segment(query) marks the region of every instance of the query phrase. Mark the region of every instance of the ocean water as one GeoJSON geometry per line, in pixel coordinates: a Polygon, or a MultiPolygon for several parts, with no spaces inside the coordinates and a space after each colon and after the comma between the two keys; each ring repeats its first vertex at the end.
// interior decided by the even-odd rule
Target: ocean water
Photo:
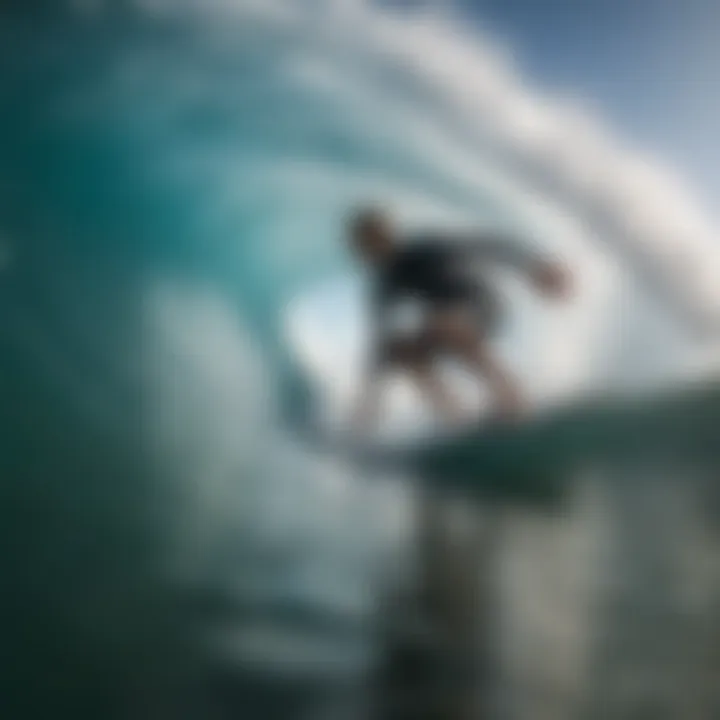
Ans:
{"type": "MultiPolygon", "coordinates": [[[[473,127],[457,109],[457,98],[478,103],[492,119],[496,55],[467,35],[456,36],[461,53],[438,64],[430,77],[406,59],[417,42],[455,38],[436,15],[401,16],[361,3],[212,3],[81,3],[6,12],[0,27],[0,106],[0,249],[1,533],[6,554],[3,581],[9,717],[197,718],[251,716],[303,717],[333,701],[350,706],[374,650],[371,627],[378,580],[405,567],[408,515],[403,486],[390,477],[369,484],[349,467],[312,454],[278,422],[282,406],[301,408],[310,396],[340,400],[348,394],[361,333],[360,286],[341,241],[342,219],[355,202],[389,202],[403,222],[502,227],[570,259],[583,283],[576,304],[553,313],[538,307],[510,282],[507,293],[516,309],[501,345],[539,401],[606,383],[633,383],[674,370],[691,350],[684,325],[656,310],[674,294],[656,278],[638,284],[626,244],[605,242],[604,223],[538,171],[523,173],[486,116],[473,127]],[[457,63],[475,73],[478,97],[456,88],[451,104],[441,90],[456,76],[457,63]]],[[[525,578],[532,544],[546,536],[546,548],[595,542],[591,498],[573,523],[557,528],[520,518],[518,541],[508,552],[525,578]]],[[[589,625],[585,584],[567,611],[580,629],[589,625]]],[[[587,633],[579,631],[567,645],[571,666],[587,633]]],[[[399,424],[418,411],[401,398],[396,411],[399,424]]],[[[542,577],[520,587],[541,594],[542,577]]],[[[567,562],[583,569],[590,562],[583,554],[567,562]]],[[[554,619],[526,621],[553,628],[554,619]]]]}

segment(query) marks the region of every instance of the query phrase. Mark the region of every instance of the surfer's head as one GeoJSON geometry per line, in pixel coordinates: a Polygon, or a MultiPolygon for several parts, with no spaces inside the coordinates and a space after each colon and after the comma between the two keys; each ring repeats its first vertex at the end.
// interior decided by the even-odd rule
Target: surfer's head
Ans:
{"type": "Polygon", "coordinates": [[[348,227],[349,235],[354,251],[361,257],[363,261],[375,264],[381,262],[391,254],[394,246],[394,235],[391,221],[388,215],[379,208],[361,208],[353,214],[349,221],[348,227]]]}

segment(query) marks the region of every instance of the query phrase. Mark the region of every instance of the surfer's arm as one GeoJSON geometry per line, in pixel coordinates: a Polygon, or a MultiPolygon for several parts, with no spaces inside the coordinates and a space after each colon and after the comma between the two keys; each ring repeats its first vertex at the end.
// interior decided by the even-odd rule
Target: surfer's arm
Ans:
{"type": "Polygon", "coordinates": [[[485,234],[475,237],[461,239],[458,243],[461,253],[471,261],[492,262],[509,268],[518,272],[525,277],[539,290],[549,295],[561,295],[567,287],[567,273],[561,265],[536,249],[510,236],[499,234],[485,234]]]}
{"type": "Polygon", "coordinates": [[[482,234],[467,236],[457,239],[455,244],[461,254],[472,261],[477,260],[496,263],[529,274],[544,260],[538,251],[510,236],[498,233],[482,233],[482,234]]]}

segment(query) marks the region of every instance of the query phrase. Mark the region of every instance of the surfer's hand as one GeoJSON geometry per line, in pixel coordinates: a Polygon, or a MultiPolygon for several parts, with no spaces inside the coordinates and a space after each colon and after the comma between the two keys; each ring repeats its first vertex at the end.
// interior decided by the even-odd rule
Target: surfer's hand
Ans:
{"type": "Polygon", "coordinates": [[[532,280],[537,289],[545,295],[552,298],[562,299],[568,296],[570,291],[570,279],[569,274],[565,267],[558,263],[552,262],[544,262],[535,267],[532,273],[532,280]]]}

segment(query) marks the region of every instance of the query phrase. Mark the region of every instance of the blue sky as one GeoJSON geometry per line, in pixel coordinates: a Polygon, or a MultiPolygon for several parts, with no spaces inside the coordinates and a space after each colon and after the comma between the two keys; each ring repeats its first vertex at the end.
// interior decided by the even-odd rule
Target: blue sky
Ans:
{"type": "Polygon", "coordinates": [[[717,129],[720,125],[720,43],[716,40],[720,19],[720,3],[706,0],[462,0],[459,4],[466,15],[508,42],[525,73],[550,88],[568,91],[591,101],[625,137],[662,156],[691,181],[707,204],[720,200],[720,145],[717,141],[717,129]]]}

